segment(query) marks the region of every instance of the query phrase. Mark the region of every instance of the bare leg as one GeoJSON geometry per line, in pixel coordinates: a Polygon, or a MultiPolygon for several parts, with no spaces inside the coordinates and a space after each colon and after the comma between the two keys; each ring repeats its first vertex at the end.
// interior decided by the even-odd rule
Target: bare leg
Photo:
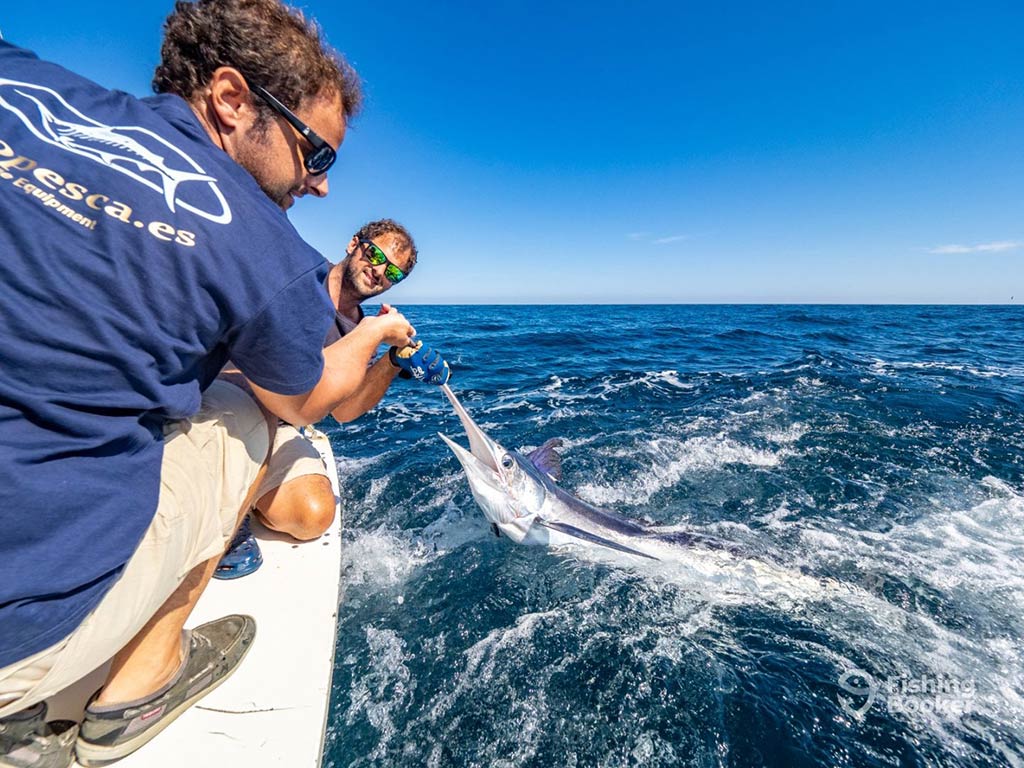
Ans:
{"type": "Polygon", "coordinates": [[[218,556],[195,567],[159,611],[113,659],[106,684],[96,700],[96,704],[103,705],[139,699],[158,689],[170,680],[180,667],[182,659],[181,633],[187,619],[209,581],[219,560],[218,556]]]}
{"type": "Polygon", "coordinates": [[[322,475],[311,474],[295,478],[268,492],[258,500],[255,507],[259,518],[267,527],[290,535],[302,541],[317,538],[329,528],[335,516],[335,496],[329,480],[322,475]]]}
{"type": "MultiPolygon", "coordinates": [[[[221,556],[217,556],[195,567],[150,620],[128,644],[114,656],[106,684],[94,703],[101,705],[108,705],[143,698],[157,690],[171,680],[180,667],[182,659],[181,633],[188,618],[209,582],[221,556]]],[[[236,527],[252,506],[254,496],[266,472],[268,465],[264,462],[242,505],[236,523],[236,527]]],[[[268,419],[271,445],[277,419],[268,419]]]]}

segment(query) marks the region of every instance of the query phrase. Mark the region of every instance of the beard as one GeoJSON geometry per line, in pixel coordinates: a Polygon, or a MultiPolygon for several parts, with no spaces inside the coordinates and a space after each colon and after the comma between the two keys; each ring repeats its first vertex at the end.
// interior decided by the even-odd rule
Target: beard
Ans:
{"type": "Polygon", "coordinates": [[[382,282],[376,289],[359,286],[361,274],[365,267],[361,264],[361,260],[353,256],[347,256],[341,275],[341,290],[343,294],[357,298],[360,303],[365,300],[378,295],[386,290],[382,282]]]}
{"type": "Polygon", "coordinates": [[[269,138],[267,121],[258,121],[249,127],[244,135],[244,141],[238,146],[234,160],[252,176],[262,190],[275,205],[283,210],[287,210],[293,202],[292,193],[294,186],[290,179],[287,183],[274,180],[271,168],[266,159],[271,143],[269,138]]]}

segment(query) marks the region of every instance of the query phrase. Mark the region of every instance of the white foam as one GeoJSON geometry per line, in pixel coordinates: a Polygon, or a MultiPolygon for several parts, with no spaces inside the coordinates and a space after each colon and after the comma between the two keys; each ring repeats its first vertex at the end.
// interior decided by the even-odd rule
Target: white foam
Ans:
{"type": "Polygon", "coordinates": [[[401,400],[391,398],[381,406],[383,412],[387,418],[389,423],[396,424],[418,423],[423,419],[425,412],[423,408],[418,405],[412,406],[401,400]]]}
{"type": "Polygon", "coordinates": [[[681,378],[679,371],[672,369],[642,372],[622,378],[621,374],[614,377],[607,376],[595,383],[589,383],[588,390],[576,393],[565,391],[564,383],[580,381],[579,379],[553,377],[552,381],[542,387],[542,391],[547,392],[553,403],[571,403],[583,401],[587,402],[616,400],[620,398],[623,392],[636,388],[651,390],[661,387],[668,387],[675,390],[690,391],[696,388],[694,384],[681,378]]]}
{"type": "Polygon", "coordinates": [[[420,534],[421,540],[432,547],[435,557],[454,550],[472,541],[476,541],[491,535],[485,519],[474,506],[467,514],[449,499],[445,503],[441,515],[423,528],[420,534]]]}
{"type": "Polygon", "coordinates": [[[756,517],[755,519],[765,527],[776,530],[781,530],[787,528],[792,523],[784,519],[793,514],[784,501],[781,505],[771,512],[756,517]]]}
{"type": "Polygon", "coordinates": [[[748,405],[762,403],[766,401],[774,394],[762,389],[759,389],[746,396],[737,401],[737,405],[748,405]]]}
{"type": "Polygon", "coordinates": [[[720,469],[730,465],[742,465],[760,467],[775,467],[790,452],[786,449],[771,451],[757,448],[738,442],[724,433],[713,436],[697,436],[681,440],[671,437],[656,437],[636,446],[609,451],[611,456],[621,458],[635,458],[639,455],[646,466],[632,477],[610,484],[588,483],[578,487],[578,496],[599,506],[625,503],[640,504],[648,502],[656,493],[677,483],[689,473],[720,469]]]}
{"type": "Polygon", "coordinates": [[[386,756],[388,745],[397,733],[393,718],[395,711],[405,706],[410,702],[415,685],[406,662],[411,658],[405,651],[405,643],[394,631],[387,629],[377,629],[369,626],[364,629],[369,650],[367,658],[369,671],[353,680],[349,693],[350,702],[345,715],[345,723],[349,726],[355,724],[361,715],[366,717],[371,726],[379,733],[379,740],[372,753],[368,756],[371,761],[386,756]]]}
{"type": "Polygon", "coordinates": [[[378,464],[380,460],[379,456],[359,458],[343,456],[335,452],[335,460],[339,475],[340,480],[355,476],[366,469],[378,464]]]}
{"type": "MultiPolygon", "coordinates": [[[[829,530],[799,525],[803,556],[812,563],[853,562],[871,578],[876,573],[879,583],[904,584],[917,595],[924,584],[952,606],[961,605],[969,613],[991,614],[1014,639],[995,635],[980,643],[973,630],[948,627],[930,615],[928,605],[882,598],[871,591],[853,588],[841,595],[828,615],[827,630],[844,638],[881,667],[902,675],[926,670],[928,675],[971,681],[977,690],[968,708],[1005,723],[1015,719],[1024,727],[1024,657],[1019,642],[1024,626],[1024,499],[1000,479],[985,477],[980,486],[995,496],[964,509],[949,508],[930,511],[912,523],[897,525],[885,533],[859,531],[830,524],[829,530]]],[[[918,711],[899,715],[955,745],[960,720],[956,712],[918,711]]]]}
{"type": "Polygon", "coordinates": [[[371,531],[351,531],[346,534],[352,538],[344,543],[342,557],[342,577],[346,587],[370,585],[380,588],[402,585],[414,570],[430,559],[433,553],[420,542],[413,541],[410,534],[391,531],[382,527],[371,531]]]}
{"type": "Polygon", "coordinates": [[[518,411],[523,411],[540,412],[541,408],[525,399],[521,398],[500,402],[493,405],[488,409],[488,415],[495,413],[509,410],[518,411]]]}
{"type": "Polygon", "coordinates": [[[493,630],[486,636],[465,651],[466,663],[465,674],[470,677],[475,677],[482,681],[487,681],[493,677],[498,657],[502,651],[529,644],[537,628],[546,620],[561,615],[559,610],[524,614],[518,617],[512,627],[493,630]]]}
{"type": "Polygon", "coordinates": [[[879,375],[899,375],[902,371],[925,370],[946,371],[956,374],[966,373],[981,378],[1003,378],[1024,376],[1024,366],[1018,365],[997,366],[973,365],[943,361],[902,361],[898,360],[890,361],[875,358],[872,363],[871,370],[879,375]]]}
{"type": "Polygon", "coordinates": [[[552,375],[550,381],[542,387],[542,391],[553,392],[560,390],[564,384],[565,380],[556,375],[552,375]]]}
{"type": "Polygon", "coordinates": [[[682,381],[679,377],[679,372],[675,370],[664,370],[664,371],[645,373],[637,383],[647,388],[652,388],[657,384],[666,384],[673,388],[688,391],[695,389],[695,385],[682,381]]]}
{"type": "MultiPolygon", "coordinates": [[[[517,618],[512,626],[494,628],[462,653],[463,667],[453,670],[453,686],[435,698],[421,716],[433,729],[444,723],[447,731],[457,731],[458,718],[449,718],[450,710],[461,701],[472,698],[475,690],[502,684],[509,668],[516,666],[507,664],[509,657],[514,658],[533,645],[534,635],[540,628],[566,618],[561,609],[544,612],[528,613],[517,618]]],[[[543,719],[539,710],[544,708],[542,687],[538,686],[541,691],[540,698],[532,697],[534,702],[514,702],[516,711],[507,713],[502,722],[512,722],[516,728],[520,722],[541,723],[543,719]]],[[[537,675],[549,678],[552,670],[537,670],[537,675]]],[[[432,760],[429,764],[438,765],[443,764],[432,760]]]]}
{"type": "Polygon", "coordinates": [[[782,428],[767,430],[763,431],[763,436],[769,441],[781,445],[790,445],[799,441],[810,430],[807,425],[798,422],[782,428]]]}

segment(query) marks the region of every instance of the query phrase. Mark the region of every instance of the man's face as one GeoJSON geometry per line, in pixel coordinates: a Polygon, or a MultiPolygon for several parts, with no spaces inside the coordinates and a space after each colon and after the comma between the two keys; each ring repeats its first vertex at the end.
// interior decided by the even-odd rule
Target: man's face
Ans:
{"type": "MultiPolygon", "coordinates": [[[[309,175],[304,165],[305,154],[312,151],[312,147],[284,118],[274,114],[263,127],[251,126],[247,129],[243,145],[239,147],[237,161],[250,172],[272,201],[284,210],[290,208],[295,199],[309,193],[321,198],[328,193],[327,174],[309,175]]],[[[340,148],[346,129],[339,95],[308,100],[295,114],[334,148],[340,148]]]]}
{"type": "MultiPolygon", "coordinates": [[[[367,258],[367,248],[353,238],[348,249],[349,255],[345,261],[342,276],[342,290],[352,296],[358,297],[360,302],[381,294],[391,288],[392,284],[384,275],[387,264],[373,265],[367,258]]],[[[407,273],[409,266],[410,255],[408,250],[399,250],[402,243],[401,239],[391,232],[372,238],[373,243],[381,249],[392,263],[407,273]]]]}

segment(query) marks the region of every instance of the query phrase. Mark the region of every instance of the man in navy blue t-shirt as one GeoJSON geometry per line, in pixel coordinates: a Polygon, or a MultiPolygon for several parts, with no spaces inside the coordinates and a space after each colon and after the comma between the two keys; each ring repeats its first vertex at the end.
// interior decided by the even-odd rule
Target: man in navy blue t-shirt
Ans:
{"type": "Polygon", "coordinates": [[[82,764],[102,764],[135,750],[237,665],[253,637],[252,619],[233,616],[181,634],[250,494],[268,446],[268,420],[243,391],[214,379],[230,356],[265,410],[294,424],[316,422],[350,394],[380,342],[406,346],[415,332],[397,311],[367,320],[340,346],[321,347],[334,310],[322,289],[324,259],[298,237],[284,213],[297,196],[327,194],[326,173],[359,101],[359,81],[347,64],[321,43],[316,29],[276,0],[201,0],[179,5],[168,21],[154,88],[162,95],[142,100],[104,88],[12,45],[0,41],[0,447],[0,759],[69,745],[75,734],[48,731],[42,701],[114,654],[111,675],[88,707],[76,747],[82,764]]]}

